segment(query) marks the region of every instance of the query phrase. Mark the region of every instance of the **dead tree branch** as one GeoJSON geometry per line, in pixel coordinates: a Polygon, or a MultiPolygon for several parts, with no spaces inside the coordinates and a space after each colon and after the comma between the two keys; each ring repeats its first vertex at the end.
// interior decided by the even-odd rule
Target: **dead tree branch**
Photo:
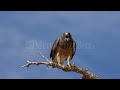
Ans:
{"type": "Polygon", "coordinates": [[[37,65],[37,66],[42,64],[48,66],[46,67],[51,66],[52,68],[56,68],[61,69],[66,72],[70,72],[70,71],[82,74],[82,76],[83,74],[82,79],[99,79],[99,77],[91,72],[90,72],[87,70],[83,68],[78,67],[74,65],[73,66],[72,64],[70,69],[68,65],[61,65],[54,63],[46,58],[42,53],[38,53],[48,62],[33,62],[27,61],[27,64],[26,64],[21,67],[29,67],[31,65],[37,65]]]}

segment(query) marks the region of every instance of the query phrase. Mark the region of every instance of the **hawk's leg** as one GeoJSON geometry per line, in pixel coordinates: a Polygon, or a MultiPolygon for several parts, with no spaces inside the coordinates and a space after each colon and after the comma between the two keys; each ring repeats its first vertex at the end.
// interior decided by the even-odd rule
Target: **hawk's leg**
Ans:
{"type": "Polygon", "coordinates": [[[59,53],[57,53],[57,62],[59,66],[61,66],[61,62],[59,53]]]}
{"type": "Polygon", "coordinates": [[[62,64],[60,62],[60,59],[58,59],[58,64],[62,64]]]}
{"type": "Polygon", "coordinates": [[[70,69],[71,69],[71,64],[70,63],[71,57],[69,55],[67,61],[68,59],[68,63],[67,63],[70,69]]]}
{"type": "Polygon", "coordinates": [[[60,67],[65,68],[63,64],[63,61],[62,61],[60,56],[59,55],[58,53],[57,61],[59,66],[62,66],[60,67]]]}

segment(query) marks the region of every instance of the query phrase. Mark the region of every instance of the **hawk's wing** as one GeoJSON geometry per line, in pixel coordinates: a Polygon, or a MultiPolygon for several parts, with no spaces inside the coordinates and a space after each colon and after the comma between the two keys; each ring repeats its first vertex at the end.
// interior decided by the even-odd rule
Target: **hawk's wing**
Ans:
{"type": "Polygon", "coordinates": [[[72,59],[76,51],[76,43],[77,42],[73,41],[73,50],[71,59],[72,59]]]}
{"type": "Polygon", "coordinates": [[[57,54],[57,49],[59,44],[60,38],[59,38],[55,40],[51,49],[50,55],[50,59],[52,56],[52,61],[54,59],[56,54],[57,54]]]}

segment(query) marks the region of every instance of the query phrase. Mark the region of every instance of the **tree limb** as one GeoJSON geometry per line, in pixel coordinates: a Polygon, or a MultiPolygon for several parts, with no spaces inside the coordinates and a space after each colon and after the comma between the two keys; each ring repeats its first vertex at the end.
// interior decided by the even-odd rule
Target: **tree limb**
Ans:
{"type": "Polygon", "coordinates": [[[38,53],[48,62],[33,62],[27,61],[27,64],[26,64],[21,67],[29,67],[31,65],[37,65],[37,66],[42,64],[48,66],[46,67],[51,66],[53,67],[51,68],[57,68],[61,69],[66,72],[70,72],[70,71],[82,74],[82,76],[83,74],[82,79],[99,79],[99,77],[91,72],[90,72],[87,70],[83,68],[78,67],[74,65],[71,65],[71,69],[68,65],[60,65],[56,63],[54,63],[46,58],[42,53],[38,53]]]}

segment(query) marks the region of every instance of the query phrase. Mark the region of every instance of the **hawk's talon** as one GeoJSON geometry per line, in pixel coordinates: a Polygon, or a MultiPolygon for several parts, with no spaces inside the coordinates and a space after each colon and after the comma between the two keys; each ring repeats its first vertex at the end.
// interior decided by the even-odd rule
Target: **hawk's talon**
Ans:
{"type": "Polygon", "coordinates": [[[61,66],[63,65],[59,64],[57,65],[61,66]]]}
{"type": "Polygon", "coordinates": [[[61,64],[57,64],[63,68],[65,68],[65,66],[61,64]]]}
{"type": "Polygon", "coordinates": [[[72,66],[71,63],[70,65],[69,63],[68,65],[71,70],[72,66]]]}
{"type": "Polygon", "coordinates": [[[62,66],[63,70],[65,67],[63,64],[62,66]]]}

